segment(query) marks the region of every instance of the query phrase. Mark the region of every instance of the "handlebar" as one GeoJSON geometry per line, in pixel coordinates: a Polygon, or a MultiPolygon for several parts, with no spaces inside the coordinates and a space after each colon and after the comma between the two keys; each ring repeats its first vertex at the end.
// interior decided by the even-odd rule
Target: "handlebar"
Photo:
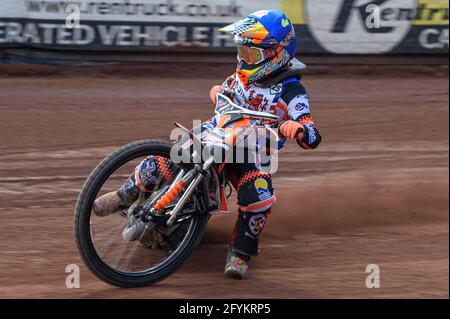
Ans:
{"type": "Polygon", "coordinates": [[[222,115],[237,114],[248,116],[255,119],[259,119],[264,122],[275,122],[279,121],[279,116],[266,112],[254,111],[240,106],[232,102],[232,100],[226,95],[222,93],[218,93],[217,96],[216,114],[222,115]]]}

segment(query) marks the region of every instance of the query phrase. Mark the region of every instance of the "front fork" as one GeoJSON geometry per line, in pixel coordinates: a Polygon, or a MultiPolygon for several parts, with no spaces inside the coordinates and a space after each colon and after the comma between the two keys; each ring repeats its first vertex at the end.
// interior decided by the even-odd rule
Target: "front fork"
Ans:
{"type": "MultiPolygon", "coordinates": [[[[210,156],[203,164],[195,164],[194,168],[185,174],[183,170],[181,170],[168,190],[156,203],[150,210],[147,216],[148,220],[157,217],[163,217],[160,213],[163,209],[167,208],[168,206],[183,190],[187,186],[186,190],[176,204],[172,211],[163,216],[166,218],[170,216],[165,223],[169,227],[173,226],[178,216],[183,209],[186,203],[205,177],[206,174],[210,169],[214,162],[214,156],[210,156]]],[[[193,140],[194,144],[202,145],[202,142],[192,133],[180,124],[176,123],[176,125],[187,132],[193,140]]],[[[277,131],[273,129],[268,125],[264,125],[266,129],[275,135],[277,143],[279,141],[279,137],[277,131]]],[[[194,150],[192,158],[200,158],[200,153],[198,150],[194,150]]],[[[225,195],[221,193],[221,202],[226,203],[225,195]]],[[[228,206],[221,209],[224,210],[228,210],[228,206]]]]}
{"type": "Polygon", "coordinates": [[[203,165],[196,164],[194,168],[183,175],[184,172],[180,172],[169,189],[156,203],[150,210],[149,216],[153,216],[158,215],[160,211],[164,209],[172,202],[175,197],[179,196],[183,190],[187,185],[186,191],[184,192],[175,206],[166,216],[170,216],[166,223],[169,227],[173,226],[178,216],[193,193],[201,183],[214,162],[214,158],[210,157],[203,165]]]}

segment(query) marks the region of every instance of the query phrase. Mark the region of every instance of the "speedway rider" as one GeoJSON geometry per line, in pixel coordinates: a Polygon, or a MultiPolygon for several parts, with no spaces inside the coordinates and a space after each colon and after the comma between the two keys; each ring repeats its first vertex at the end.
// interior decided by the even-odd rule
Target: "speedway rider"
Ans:
{"type": "MultiPolygon", "coordinates": [[[[220,86],[215,86],[210,93],[214,103],[218,92],[232,92],[230,97],[233,102],[248,109],[276,114],[280,118],[279,133],[282,137],[295,140],[302,149],[314,149],[321,143],[321,137],[311,115],[308,94],[301,82],[301,70],[306,66],[295,59],[296,45],[296,37],[293,25],[282,11],[275,10],[266,10],[256,12],[220,30],[234,35],[238,50],[238,62],[236,73],[231,76],[220,86]]],[[[238,194],[239,213],[231,241],[224,274],[241,280],[246,277],[250,258],[257,255],[259,238],[275,200],[271,175],[261,169],[254,163],[226,163],[226,169],[232,183],[238,194]]],[[[133,174],[119,190],[106,194],[95,201],[93,211],[100,216],[105,216],[129,207],[139,196],[141,192],[151,193],[158,180],[164,179],[170,182],[174,177],[175,171],[174,165],[169,159],[151,156],[140,163],[133,174]]]]}

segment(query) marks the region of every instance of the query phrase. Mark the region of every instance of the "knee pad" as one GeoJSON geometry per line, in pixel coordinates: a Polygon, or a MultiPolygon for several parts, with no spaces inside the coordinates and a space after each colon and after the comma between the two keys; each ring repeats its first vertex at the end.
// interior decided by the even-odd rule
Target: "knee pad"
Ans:
{"type": "Polygon", "coordinates": [[[133,175],[131,178],[134,182],[134,186],[138,188],[143,192],[152,192],[157,185],[163,180],[169,183],[172,182],[175,176],[175,168],[172,162],[167,158],[159,156],[151,156],[144,160],[137,166],[133,175]]]}
{"type": "Polygon", "coordinates": [[[253,171],[246,174],[242,177],[240,179],[238,187],[238,203],[241,211],[246,212],[263,212],[268,210],[272,207],[276,200],[270,175],[260,171],[253,171]]]}

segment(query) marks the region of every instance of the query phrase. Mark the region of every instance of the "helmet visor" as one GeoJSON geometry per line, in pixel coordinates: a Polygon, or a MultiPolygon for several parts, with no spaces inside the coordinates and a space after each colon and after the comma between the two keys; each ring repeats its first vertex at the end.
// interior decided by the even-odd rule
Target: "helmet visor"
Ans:
{"type": "Polygon", "coordinates": [[[264,61],[265,60],[264,49],[252,47],[250,47],[238,45],[238,54],[239,60],[244,60],[247,64],[252,65],[258,64],[264,61]]]}

